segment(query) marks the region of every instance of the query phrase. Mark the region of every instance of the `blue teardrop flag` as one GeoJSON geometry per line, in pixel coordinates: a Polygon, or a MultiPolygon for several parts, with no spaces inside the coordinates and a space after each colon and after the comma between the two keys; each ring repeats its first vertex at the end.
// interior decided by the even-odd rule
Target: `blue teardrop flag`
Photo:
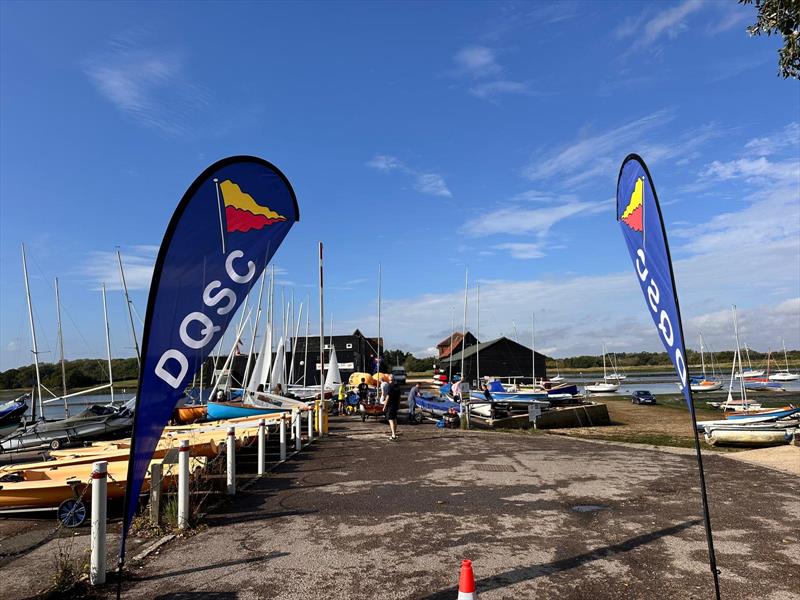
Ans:
{"type": "Polygon", "coordinates": [[[120,567],[124,559],[125,540],[134,514],[144,478],[161,434],[185,388],[225,332],[232,318],[299,216],[297,200],[288,179],[270,162],[251,156],[236,156],[224,159],[208,167],[187,190],[170,221],[159,251],[150,288],[143,335],[141,365],[128,472],[123,531],[120,553],[120,567]]]}
{"type": "Polygon", "coordinates": [[[647,167],[639,156],[631,154],[623,162],[619,175],[617,189],[617,218],[635,268],[637,279],[643,292],[648,310],[656,326],[661,340],[677,372],[682,390],[688,406],[692,408],[692,398],[688,380],[686,357],[679,306],[667,238],[655,189],[647,167]]]}

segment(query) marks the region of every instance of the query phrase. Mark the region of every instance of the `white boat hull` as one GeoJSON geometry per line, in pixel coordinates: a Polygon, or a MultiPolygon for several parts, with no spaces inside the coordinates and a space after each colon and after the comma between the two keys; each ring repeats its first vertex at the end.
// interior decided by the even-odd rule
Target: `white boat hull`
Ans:
{"type": "Polygon", "coordinates": [[[769,376],[769,381],[795,381],[800,380],[800,373],[781,372],[777,372],[769,376]]]}
{"type": "Polygon", "coordinates": [[[708,392],[720,390],[723,386],[723,382],[705,382],[703,383],[690,385],[691,391],[694,392],[708,392]]]}
{"type": "Polygon", "coordinates": [[[742,373],[735,373],[735,378],[739,379],[743,377],[746,378],[754,378],[763,377],[765,372],[764,370],[749,370],[742,373]]]}
{"type": "Polygon", "coordinates": [[[619,384],[601,383],[596,383],[594,384],[585,386],[585,391],[592,393],[613,393],[619,390],[620,386],[619,384]]]}
{"type": "Polygon", "coordinates": [[[767,429],[726,427],[718,428],[712,427],[706,430],[705,437],[706,442],[712,445],[770,446],[776,445],[780,445],[788,443],[796,429],[782,428],[767,429]]]}

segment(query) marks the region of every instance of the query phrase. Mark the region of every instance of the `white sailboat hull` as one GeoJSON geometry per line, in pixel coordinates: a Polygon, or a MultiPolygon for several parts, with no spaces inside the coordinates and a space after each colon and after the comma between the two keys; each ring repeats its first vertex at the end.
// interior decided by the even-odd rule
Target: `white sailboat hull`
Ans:
{"type": "Polygon", "coordinates": [[[735,373],[734,377],[738,379],[743,377],[746,378],[752,378],[763,377],[766,371],[762,370],[748,370],[741,373],[735,373]]]}
{"type": "Polygon", "coordinates": [[[615,392],[619,390],[620,386],[619,384],[603,383],[597,383],[593,384],[584,386],[586,391],[592,393],[611,393],[615,392]]]}
{"type": "Polygon", "coordinates": [[[781,371],[770,375],[768,379],[772,381],[795,381],[800,380],[800,373],[792,373],[784,371],[781,371]]]}

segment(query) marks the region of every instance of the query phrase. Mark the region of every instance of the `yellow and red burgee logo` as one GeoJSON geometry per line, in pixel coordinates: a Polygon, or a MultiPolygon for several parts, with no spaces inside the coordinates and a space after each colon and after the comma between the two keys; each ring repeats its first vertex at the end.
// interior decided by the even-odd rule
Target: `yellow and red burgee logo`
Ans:
{"type": "Polygon", "coordinates": [[[227,232],[258,230],[278,222],[287,221],[286,217],[272,210],[268,207],[259,205],[250,195],[242,191],[238,184],[226,179],[220,185],[224,203],[227,228],[227,232]]]}
{"type": "Polygon", "coordinates": [[[620,217],[621,220],[632,229],[639,232],[643,232],[643,212],[644,178],[639,176],[636,181],[628,204],[620,217]]]}

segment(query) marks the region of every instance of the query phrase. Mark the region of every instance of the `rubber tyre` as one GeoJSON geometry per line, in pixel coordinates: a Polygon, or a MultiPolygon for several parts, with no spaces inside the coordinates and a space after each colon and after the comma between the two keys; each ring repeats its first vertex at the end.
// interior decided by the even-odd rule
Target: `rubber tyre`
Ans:
{"type": "Polygon", "coordinates": [[[58,450],[62,447],[62,443],[59,439],[55,439],[50,442],[49,446],[50,450],[58,450]]]}

